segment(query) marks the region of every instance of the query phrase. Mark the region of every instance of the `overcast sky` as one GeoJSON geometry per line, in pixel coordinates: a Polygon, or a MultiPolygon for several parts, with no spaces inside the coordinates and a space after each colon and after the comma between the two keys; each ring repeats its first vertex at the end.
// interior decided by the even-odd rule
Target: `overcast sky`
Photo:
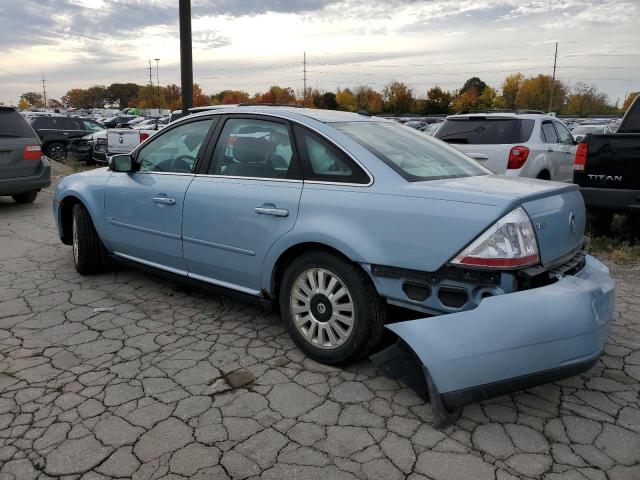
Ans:
{"type": "MultiPolygon", "coordinates": [[[[302,89],[303,51],[307,53],[308,86],[329,90],[366,83],[380,90],[390,79],[405,81],[420,95],[436,83],[447,89],[459,88],[468,77],[476,75],[497,88],[507,74],[518,71],[528,75],[552,72],[554,41],[559,41],[557,77],[570,84],[581,82],[594,84],[607,93],[613,103],[627,92],[640,90],[640,0],[305,0],[192,0],[194,79],[207,94],[234,87],[253,93],[274,84],[302,89]]],[[[48,98],[60,98],[70,88],[117,82],[149,83],[148,59],[160,58],[160,84],[179,83],[179,41],[177,0],[0,0],[0,102],[16,102],[23,91],[42,91],[41,78],[45,74],[48,98]]],[[[154,61],[153,83],[156,76],[154,61]]]]}

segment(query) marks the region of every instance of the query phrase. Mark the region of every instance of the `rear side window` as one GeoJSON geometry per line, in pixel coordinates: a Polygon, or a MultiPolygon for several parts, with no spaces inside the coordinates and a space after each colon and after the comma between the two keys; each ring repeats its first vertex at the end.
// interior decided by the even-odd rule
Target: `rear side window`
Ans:
{"type": "Polygon", "coordinates": [[[552,144],[560,143],[559,142],[555,129],[551,122],[542,122],[542,131],[543,139],[545,143],[552,144]]]}
{"type": "Polygon", "coordinates": [[[25,119],[17,111],[6,109],[0,109],[0,137],[25,138],[33,138],[36,136],[34,131],[30,127],[25,119]]]}
{"type": "Polygon", "coordinates": [[[620,127],[617,133],[640,133],[640,95],[632,104],[627,112],[624,117],[620,127]]]}
{"type": "Polygon", "coordinates": [[[447,118],[434,136],[448,143],[463,144],[510,144],[523,143],[529,140],[533,131],[534,120],[525,119],[507,118],[473,117],[447,118]]]}
{"type": "Polygon", "coordinates": [[[296,125],[294,131],[301,158],[304,180],[332,182],[365,184],[369,184],[369,178],[366,173],[340,150],[320,136],[306,129],[296,125]]]}

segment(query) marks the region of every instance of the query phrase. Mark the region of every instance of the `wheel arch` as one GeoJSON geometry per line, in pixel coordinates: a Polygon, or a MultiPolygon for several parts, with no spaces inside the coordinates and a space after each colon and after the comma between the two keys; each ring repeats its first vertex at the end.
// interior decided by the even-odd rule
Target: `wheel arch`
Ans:
{"type": "Polygon", "coordinates": [[[551,173],[548,168],[544,167],[543,169],[539,171],[536,177],[537,179],[550,180],[551,180],[551,173]]]}
{"type": "Polygon", "coordinates": [[[71,245],[72,241],[71,235],[73,215],[73,207],[77,204],[84,205],[80,198],[74,195],[69,195],[60,200],[59,213],[60,237],[62,242],[67,245],[71,245]]]}
{"type": "Polygon", "coordinates": [[[296,258],[308,252],[317,251],[321,251],[332,254],[356,266],[360,269],[369,277],[369,274],[360,264],[348,255],[341,249],[329,244],[317,241],[304,241],[292,245],[282,251],[277,257],[268,271],[269,275],[268,283],[264,285],[268,287],[268,292],[264,293],[269,296],[274,304],[277,305],[279,290],[279,286],[287,266],[296,258]]]}

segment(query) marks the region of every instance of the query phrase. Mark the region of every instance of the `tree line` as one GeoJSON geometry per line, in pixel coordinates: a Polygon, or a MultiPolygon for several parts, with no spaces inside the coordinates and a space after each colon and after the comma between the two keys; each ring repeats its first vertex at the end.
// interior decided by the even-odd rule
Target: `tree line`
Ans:
{"type": "MultiPolygon", "coordinates": [[[[243,90],[225,90],[212,94],[205,94],[197,83],[193,87],[193,106],[245,103],[268,103],[304,105],[310,107],[351,111],[365,110],[373,114],[448,114],[463,111],[494,109],[527,109],[551,111],[561,114],[582,116],[623,113],[633,100],[640,92],[634,92],[627,96],[622,106],[612,105],[605,94],[592,85],[578,83],[572,86],[544,74],[526,77],[520,72],[506,77],[499,88],[492,87],[477,77],[470,78],[457,90],[446,90],[436,85],[422,94],[401,81],[391,80],[380,92],[364,84],[353,88],[339,88],[335,91],[324,91],[312,88],[295,92],[291,87],[272,86],[266,91],[251,95],[243,90]]],[[[124,107],[181,109],[181,88],[174,84],[159,87],[151,85],[144,86],[132,83],[114,83],[108,86],[96,85],[86,89],[71,89],[59,100],[49,98],[47,107],[87,109],[109,106],[124,107]]],[[[20,97],[19,108],[43,107],[43,97],[36,92],[27,92],[20,97]]]]}

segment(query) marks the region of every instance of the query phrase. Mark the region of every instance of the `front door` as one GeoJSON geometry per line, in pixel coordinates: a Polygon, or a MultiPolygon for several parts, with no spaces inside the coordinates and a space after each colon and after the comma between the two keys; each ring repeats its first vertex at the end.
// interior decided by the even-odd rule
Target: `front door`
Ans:
{"type": "Polygon", "coordinates": [[[136,155],[135,161],[139,169],[133,173],[112,173],[106,185],[105,203],[107,238],[116,255],[177,273],[186,274],[182,252],[181,237],[182,215],[185,193],[194,176],[193,172],[201,150],[212,124],[211,118],[181,124],[162,133],[150,140],[136,155]]]}
{"type": "Polygon", "coordinates": [[[183,225],[183,244],[184,256],[190,277],[253,294],[259,294],[261,267],[267,252],[277,239],[292,229],[296,221],[302,186],[297,159],[292,147],[291,132],[286,122],[268,117],[230,117],[226,119],[214,149],[206,174],[196,176],[188,189],[185,202],[183,225]]]}

